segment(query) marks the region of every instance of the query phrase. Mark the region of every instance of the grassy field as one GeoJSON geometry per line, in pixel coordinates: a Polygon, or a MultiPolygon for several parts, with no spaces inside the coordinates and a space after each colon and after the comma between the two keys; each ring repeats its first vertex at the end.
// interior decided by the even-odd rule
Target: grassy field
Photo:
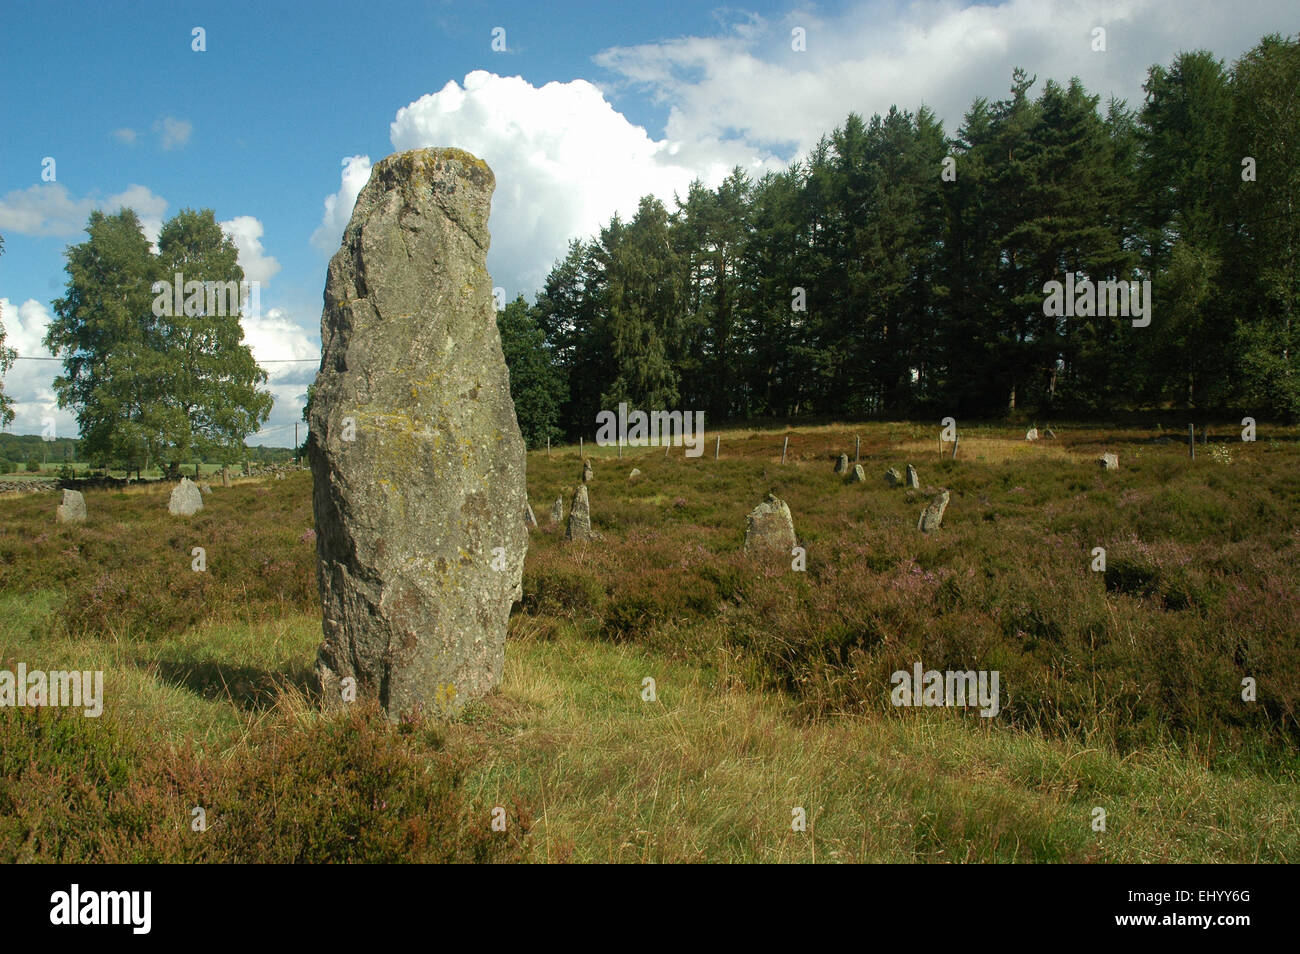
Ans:
{"type": "MultiPolygon", "coordinates": [[[[59,477],[65,467],[78,479],[92,478],[104,475],[103,471],[85,462],[73,462],[66,464],[59,462],[45,462],[37,471],[27,471],[24,464],[9,474],[0,474],[0,485],[29,480],[45,480],[59,477]]],[[[220,477],[222,465],[215,463],[201,463],[199,472],[202,478],[209,480],[220,477]]],[[[156,465],[141,471],[141,479],[161,479],[164,475],[164,470],[156,465]]],[[[107,476],[119,479],[135,476],[135,471],[109,470],[107,476]]],[[[194,479],[194,463],[181,466],[181,475],[194,479]]],[[[241,474],[241,463],[229,464],[232,477],[241,474]]]]}
{"type": "Polygon", "coordinates": [[[1055,427],[1058,439],[1028,445],[1014,428],[963,428],[958,459],[940,459],[936,427],[902,424],[819,427],[787,432],[726,430],[717,461],[711,432],[701,459],[659,449],[596,449],[591,511],[603,543],[567,544],[546,518],[557,495],[569,500],[580,467],[575,447],[529,454],[529,495],[542,525],[531,535],[522,603],[512,618],[504,685],[454,724],[390,723],[364,707],[326,718],[313,705],[311,668],[320,638],[308,474],[217,488],[194,519],[169,518],[164,487],[88,492],[86,525],[56,525],[53,494],[0,498],[0,668],[104,670],[105,715],[93,720],[65,710],[0,708],[0,857],[6,860],[955,861],[1300,861],[1300,560],[1300,448],[1296,431],[1264,427],[1253,445],[1226,428],[1190,462],[1185,446],[1148,431],[1055,427]],[[888,676],[920,660],[927,669],[993,669],[1001,673],[1002,711],[993,720],[959,709],[894,708],[888,676]],[[789,502],[808,569],[750,563],[741,552],[746,514],[770,489],[789,502]],[[930,494],[887,487],[882,471],[912,462],[926,486],[952,491],[942,531],[922,536],[915,521],[930,494]],[[868,483],[848,486],[831,469],[837,453],[852,454],[858,436],[868,483]],[[1093,459],[1105,450],[1120,454],[1120,470],[1103,474],[1093,459]],[[191,570],[193,546],[207,550],[207,572],[191,570]],[[1106,572],[1091,570],[1095,546],[1106,548],[1106,572]],[[1256,679],[1257,700],[1242,701],[1243,678],[1256,679]],[[491,828],[494,809],[505,810],[506,832],[491,828]],[[792,830],[793,810],[803,809],[807,831],[792,830]],[[194,832],[195,808],[204,808],[207,830],[194,832]],[[654,679],[658,699],[643,699],[644,679],[654,679]]]}

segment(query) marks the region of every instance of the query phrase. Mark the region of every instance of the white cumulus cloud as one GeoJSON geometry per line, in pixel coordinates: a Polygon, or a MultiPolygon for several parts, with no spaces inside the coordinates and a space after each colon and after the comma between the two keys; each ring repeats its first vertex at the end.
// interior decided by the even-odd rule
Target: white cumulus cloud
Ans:
{"type": "Polygon", "coordinates": [[[151,243],[156,243],[168,202],[144,186],[132,184],[125,191],[102,199],[91,196],[76,198],[60,183],[43,183],[33,185],[24,190],[15,190],[0,198],[0,232],[36,236],[74,237],[84,230],[91,211],[99,210],[112,215],[123,207],[131,207],[140,219],[146,235],[151,243]]]}
{"type": "Polygon", "coordinates": [[[307,331],[284,310],[279,308],[269,308],[261,316],[245,315],[241,320],[245,344],[250,347],[255,359],[269,361],[264,366],[271,381],[283,383],[308,382],[313,380],[317,367],[310,362],[319,362],[321,348],[311,338],[307,331]],[[285,359],[311,359],[289,361],[285,359]]]}
{"type": "Polygon", "coordinates": [[[244,215],[219,223],[224,232],[229,236],[237,248],[239,264],[243,268],[246,281],[265,283],[281,270],[281,266],[277,259],[265,253],[261,240],[264,230],[263,224],[256,217],[244,215]]]}
{"type": "Polygon", "coordinates": [[[371,168],[371,161],[367,155],[355,155],[342,159],[341,185],[339,191],[324,200],[324,214],[322,222],[311,237],[311,244],[330,255],[337,249],[352,212],[357,196],[368,180],[371,168]]]}
{"type": "Polygon", "coordinates": [[[521,290],[529,298],[573,237],[593,235],[616,211],[626,219],[634,214],[641,196],[653,193],[671,206],[674,191],[683,195],[694,177],[715,185],[737,164],[755,171],[778,164],[770,154],[737,141],[725,142],[716,137],[687,142],[653,138],[613,108],[598,88],[583,79],[535,87],[520,77],[503,77],[480,70],[466,75],[463,87],[453,81],[399,110],[389,132],[395,150],[434,146],[457,146],[485,159],[497,177],[490,225],[492,240],[488,263],[496,284],[503,286],[510,300],[521,290]]]}
{"type": "MultiPolygon", "coordinates": [[[[39,360],[17,360],[3,379],[4,392],[13,402],[14,420],[8,429],[15,434],[41,434],[45,418],[54,418],[56,436],[70,436],[77,432],[76,420],[72,412],[58,409],[52,379],[63,370],[60,362],[39,360]]],[[[6,335],[5,346],[12,349],[25,358],[44,358],[53,357],[41,343],[52,316],[46,305],[32,298],[16,305],[6,297],[0,297],[0,319],[6,335]]]]}
{"type": "Polygon", "coordinates": [[[1225,4],[1217,0],[1005,0],[999,3],[962,4],[948,0],[915,0],[901,4],[852,3],[834,16],[799,7],[773,20],[753,15],[719,36],[682,38],[604,50],[594,60],[620,77],[619,82],[670,105],[666,135],[688,143],[726,136],[766,145],[790,144],[802,154],[854,111],[867,118],[894,105],[914,112],[922,103],[934,110],[954,134],[975,97],[1006,98],[1016,65],[1039,78],[1033,96],[1049,77],[1065,84],[1076,75],[1104,104],[1111,94],[1139,108],[1148,67],[1169,62],[1180,50],[1210,49],[1229,63],[1261,38],[1294,22],[1294,0],[1262,0],[1250,5],[1225,4]],[[806,50],[792,50],[792,30],[804,29],[806,50]],[[1105,50],[1094,50],[1094,29],[1105,30],[1105,50]]]}

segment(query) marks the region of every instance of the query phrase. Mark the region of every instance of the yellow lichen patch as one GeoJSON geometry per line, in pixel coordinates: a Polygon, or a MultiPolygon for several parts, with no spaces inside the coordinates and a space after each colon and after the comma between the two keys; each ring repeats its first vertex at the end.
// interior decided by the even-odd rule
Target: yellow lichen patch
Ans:
{"type": "Polygon", "coordinates": [[[441,149],[427,150],[437,154],[439,158],[446,160],[456,160],[467,166],[480,170],[491,177],[492,173],[485,161],[462,149],[455,147],[445,147],[441,149]]]}
{"type": "Polygon", "coordinates": [[[442,709],[446,709],[450,707],[454,701],[457,695],[456,687],[451,683],[442,683],[437,686],[434,693],[434,697],[435,705],[442,709]]]}

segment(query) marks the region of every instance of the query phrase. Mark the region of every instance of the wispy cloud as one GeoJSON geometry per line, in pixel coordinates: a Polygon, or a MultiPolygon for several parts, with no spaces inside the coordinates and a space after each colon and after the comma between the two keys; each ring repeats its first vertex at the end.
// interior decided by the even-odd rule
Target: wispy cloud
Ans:
{"type": "Polygon", "coordinates": [[[159,134],[161,147],[165,150],[170,150],[184,147],[189,141],[194,128],[189,121],[167,116],[154,123],[154,131],[159,134]]]}

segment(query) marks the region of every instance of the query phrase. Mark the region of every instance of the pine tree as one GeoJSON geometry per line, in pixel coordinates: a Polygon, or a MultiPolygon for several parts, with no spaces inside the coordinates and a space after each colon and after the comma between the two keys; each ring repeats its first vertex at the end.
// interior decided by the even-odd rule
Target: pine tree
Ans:
{"type": "Polygon", "coordinates": [[[510,390],[521,432],[529,447],[545,446],[546,442],[559,436],[560,432],[558,425],[564,392],[564,380],[545,343],[545,334],[537,321],[536,315],[521,295],[496,314],[504,356],[510,375],[510,390]]]}
{"type": "Polygon", "coordinates": [[[1300,39],[1268,35],[1234,65],[1232,76],[1232,108],[1228,140],[1232,147],[1226,172],[1233,179],[1227,284],[1240,304],[1234,346],[1240,358],[1239,400],[1252,408],[1300,419],[1300,355],[1297,351],[1300,315],[1300,142],[1300,104],[1296,101],[1300,82],[1300,39]],[[1244,159],[1254,160],[1256,173],[1254,182],[1243,181],[1244,159]]]}

